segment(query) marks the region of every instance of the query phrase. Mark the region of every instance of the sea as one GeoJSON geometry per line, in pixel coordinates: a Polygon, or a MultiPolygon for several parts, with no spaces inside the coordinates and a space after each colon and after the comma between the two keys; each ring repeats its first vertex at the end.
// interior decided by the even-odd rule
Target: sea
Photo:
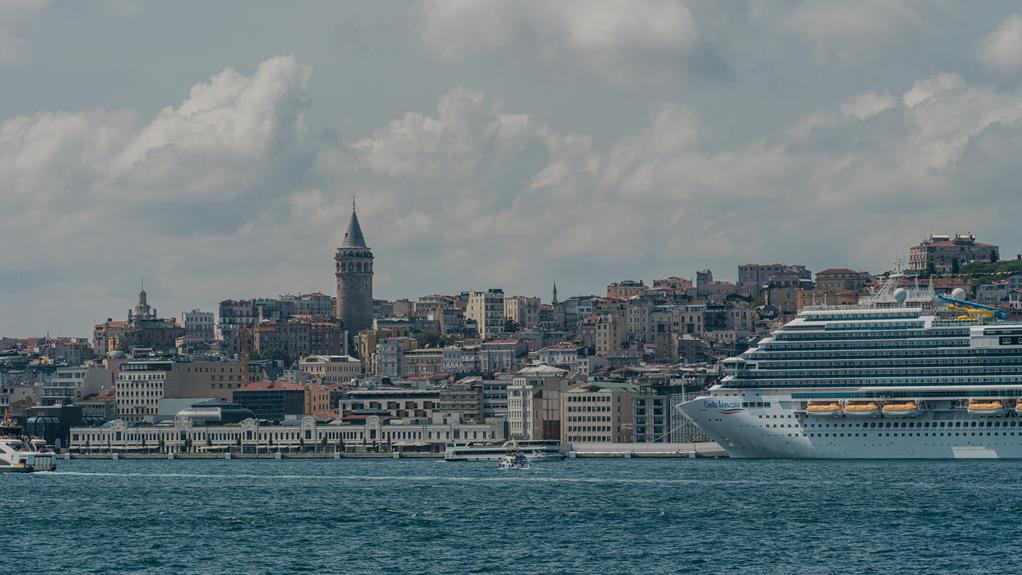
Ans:
{"type": "Polygon", "coordinates": [[[576,459],[535,464],[531,470],[500,471],[495,462],[447,462],[430,459],[343,459],[339,460],[180,460],[60,461],[57,472],[0,476],[0,557],[9,573],[274,573],[446,573],[639,574],[678,573],[762,574],[905,573],[1018,573],[1022,525],[1022,461],[829,461],[690,459],[576,459]]]}

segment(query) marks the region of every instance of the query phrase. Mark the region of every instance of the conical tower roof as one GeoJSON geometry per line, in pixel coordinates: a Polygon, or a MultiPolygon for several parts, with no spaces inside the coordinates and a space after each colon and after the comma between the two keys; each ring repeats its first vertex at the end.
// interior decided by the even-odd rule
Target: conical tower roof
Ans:
{"type": "Polygon", "coordinates": [[[363,234],[357,216],[353,202],[353,210],[344,238],[341,248],[367,248],[363,234]]]}

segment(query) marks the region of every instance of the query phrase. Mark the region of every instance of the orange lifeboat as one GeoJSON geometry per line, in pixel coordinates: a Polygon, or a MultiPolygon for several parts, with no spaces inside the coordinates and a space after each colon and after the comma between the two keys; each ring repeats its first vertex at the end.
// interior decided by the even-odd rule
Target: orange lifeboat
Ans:
{"type": "Polygon", "coordinates": [[[817,416],[839,416],[843,414],[842,408],[840,404],[836,402],[820,402],[818,403],[811,403],[807,406],[806,411],[808,415],[817,416]]]}
{"type": "Polygon", "coordinates": [[[883,406],[882,412],[885,416],[906,417],[913,417],[919,415],[921,411],[920,406],[916,401],[908,401],[906,402],[902,402],[888,403],[883,406]]]}
{"type": "MultiPolygon", "coordinates": [[[[983,416],[998,416],[1003,415],[1006,411],[1003,401],[994,399],[985,400],[980,399],[969,401],[967,408],[968,414],[983,416]]],[[[1016,410],[1019,408],[1016,404],[1016,410]]]]}
{"type": "Polygon", "coordinates": [[[875,402],[864,402],[860,403],[855,403],[847,404],[844,408],[844,414],[848,416],[856,416],[863,417],[876,416],[880,414],[880,406],[875,402]]]}

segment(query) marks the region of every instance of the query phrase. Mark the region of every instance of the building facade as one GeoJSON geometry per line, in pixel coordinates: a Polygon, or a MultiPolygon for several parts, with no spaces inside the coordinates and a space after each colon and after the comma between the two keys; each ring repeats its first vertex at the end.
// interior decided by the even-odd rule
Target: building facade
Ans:
{"type": "Polygon", "coordinates": [[[466,310],[466,317],[475,320],[479,336],[482,340],[498,338],[505,332],[506,320],[504,313],[504,294],[502,289],[489,289],[485,291],[476,291],[470,292],[466,310]]]}
{"type": "Polygon", "coordinates": [[[943,235],[933,235],[919,244],[910,248],[909,269],[913,271],[942,273],[955,272],[962,266],[971,262],[996,262],[999,258],[999,246],[978,242],[973,234],[959,234],[955,236],[943,235]]]}

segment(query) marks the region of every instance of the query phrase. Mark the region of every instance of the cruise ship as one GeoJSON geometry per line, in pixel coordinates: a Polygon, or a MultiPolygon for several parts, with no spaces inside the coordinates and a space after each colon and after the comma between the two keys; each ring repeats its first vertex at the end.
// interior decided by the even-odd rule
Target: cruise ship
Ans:
{"type": "Polygon", "coordinates": [[[897,287],[900,277],[892,274],[873,295],[864,297],[857,306],[810,306],[741,355],[723,361],[723,379],[700,396],[676,407],[734,458],[838,458],[861,459],[900,458],[1022,458],[1022,323],[1006,321],[1005,311],[965,301],[963,289],[949,296],[936,295],[930,290],[897,287]]]}

